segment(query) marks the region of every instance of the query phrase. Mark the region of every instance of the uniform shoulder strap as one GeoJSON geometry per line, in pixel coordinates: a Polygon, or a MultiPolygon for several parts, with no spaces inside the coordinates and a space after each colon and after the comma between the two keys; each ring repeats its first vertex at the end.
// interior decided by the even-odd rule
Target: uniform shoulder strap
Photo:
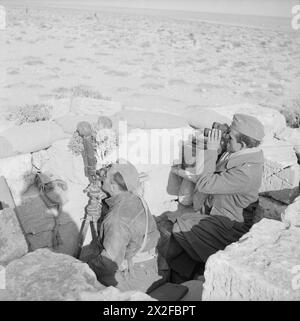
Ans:
{"type": "Polygon", "coordinates": [[[136,254],[141,253],[144,249],[146,245],[147,241],[147,238],[149,226],[149,213],[150,215],[149,209],[146,203],[146,202],[142,196],[138,195],[136,196],[141,200],[143,207],[145,211],[146,218],[146,222],[145,233],[142,245],[140,249],[138,250],[136,254]]]}

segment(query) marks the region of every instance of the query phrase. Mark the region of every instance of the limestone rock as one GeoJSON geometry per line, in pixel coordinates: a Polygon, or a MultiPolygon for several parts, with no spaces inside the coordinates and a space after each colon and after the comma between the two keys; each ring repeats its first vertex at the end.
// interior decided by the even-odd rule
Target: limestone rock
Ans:
{"type": "Polygon", "coordinates": [[[182,283],[182,285],[188,287],[188,293],[180,300],[183,301],[202,301],[203,283],[203,281],[197,280],[193,280],[182,283]]]}
{"type": "Polygon", "coordinates": [[[0,159],[9,157],[13,156],[17,154],[18,153],[14,152],[12,144],[4,137],[1,137],[0,135],[0,159]]]}
{"type": "Polygon", "coordinates": [[[262,194],[265,195],[284,204],[288,205],[292,203],[299,194],[300,194],[299,187],[293,187],[295,188],[285,189],[280,190],[264,193],[262,194]]]}
{"type": "Polygon", "coordinates": [[[141,110],[131,110],[123,110],[115,114],[112,118],[115,124],[119,121],[127,121],[127,125],[131,128],[150,129],[160,129],[183,128],[188,126],[187,120],[182,117],[177,115],[165,113],[152,112],[141,110]]]}
{"type": "Polygon", "coordinates": [[[54,120],[67,114],[70,112],[71,104],[71,98],[67,97],[69,98],[62,98],[49,100],[44,103],[47,105],[53,106],[52,107],[51,119],[54,120]]]}
{"type": "Polygon", "coordinates": [[[274,162],[279,164],[280,168],[285,168],[292,165],[297,164],[297,158],[294,150],[293,145],[288,142],[280,140],[274,138],[270,139],[271,138],[266,138],[260,146],[264,154],[264,156],[265,160],[274,162]]]}
{"type": "Polygon", "coordinates": [[[10,299],[11,300],[38,301],[49,300],[54,301],[61,300],[65,301],[72,300],[79,300],[81,291],[97,291],[105,288],[96,279],[94,272],[85,264],[67,255],[61,254],[56,254],[46,249],[39,249],[21,258],[10,263],[6,268],[6,290],[0,291],[0,300],[10,299]]]}
{"type": "Polygon", "coordinates": [[[150,177],[145,183],[144,193],[144,197],[148,205],[151,212],[154,216],[158,216],[167,211],[172,210],[174,201],[178,196],[171,195],[167,192],[167,188],[169,179],[170,169],[169,165],[136,165],[137,170],[140,172],[144,172],[150,177]]]}
{"type": "Polygon", "coordinates": [[[40,122],[29,123],[25,123],[19,126],[12,128],[6,130],[1,133],[1,136],[6,138],[10,142],[13,147],[14,151],[22,154],[29,153],[41,150],[46,148],[50,146],[54,141],[62,139],[66,137],[66,135],[63,131],[55,122],[51,121],[38,121],[40,122]]]}
{"type": "MultiPolygon", "coordinates": [[[[269,192],[287,190],[293,190],[299,186],[300,178],[300,168],[298,164],[293,165],[285,168],[280,168],[279,164],[270,161],[264,163],[264,167],[262,183],[259,192],[269,192]]],[[[283,199],[286,197],[284,195],[283,199]]]]}
{"type": "Polygon", "coordinates": [[[300,196],[298,197],[297,197],[293,203],[286,208],[286,209],[282,214],[281,218],[284,223],[287,227],[296,227],[300,228],[300,196]]]}
{"type": "Polygon", "coordinates": [[[41,170],[44,171],[48,171],[59,177],[60,177],[68,182],[71,182],[86,187],[88,184],[88,180],[84,173],[84,164],[81,155],[77,156],[73,155],[68,147],[69,139],[60,140],[53,143],[51,147],[47,151],[47,155],[42,159],[43,164],[41,170]]]}
{"type": "Polygon", "coordinates": [[[206,108],[196,113],[191,113],[189,116],[190,121],[196,123],[198,128],[211,127],[214,121],[218,122],[230,124],[235,113],[242,113],[247,114],[253,116],[257,118],[262,122],[266,136],[273,137],[277,133],[283,130],[286,126],[286,122],[284,116],[274,109],[246,103],[241,103],[243,104],[238,104],[229,106],[225,106],[206,108]],[[201,121],[203,117],[204,121],[201,121]]]}
{"type": "Polygon", "coordinates": [[[61,241],[61,242],[55,250],[55,252],[66,254],[73,256],[75,256],[77,252],[78,246],[79,231],[79,227],[75,222],[71,221],[65,224],[59,224],[58,229],[59,237],[61,241]]]}
{"type": "Polygon", "coordinates": [[[84,301],[156,301],[155,299],[144,293],[136,291],[132,291],[122,292],[119,290],[113,287],[107,287],[105,290],[96,292],[83,292],[80,296],[81,300],[84,301]]]}
{"type": "Polygon", "coordinates": [[[144,301],[153,299],[143,293],[132,291],[123,293],[117,289],[112,287],[106,288],[98,282],[94,273],[88,265],[68,255],[54,253],[47,249],[40,249],[22,257],[22,258],[11,262],[6,268],[6,290],[0,290],[0,300],[27,301],[64,301],[87,300],[101,301],[108,300],[113,301],[122,300],[129,300],[133,301],[142,300],[144,301]]]}
{"type": "Polygon", "coordinates": [[[27,253],[28,249],[26,241],[20,226],[16,215],[14,210],[10,208],[7,208],[0,211],[0,265],[6,265],[11,261],[21,257],[27,253]]]}
{"type": "MultiPolygon", "coordinates": [[[[297,162],[297,158],[292,145],[290,143],[272,138],[273,139],[266,139],[261,146],[264,154],[264,160],[265,158],[262,186],[261,184],[260,192],[268,192],[288,190],[293,190],[294,188],[299,186],[300,176],[300,167],[297,162]]],[[[281,201],[285,201],[286,196],[281,197],[279,193],[274,193],[274,199],[275,198],[281,201]]]]}
{"type": "Polygon", "coordinates": [[[82,187],[69,183],[68,193],[71,195],[68,202],[63,205],[61,212],[58,212],[56,208],[48,208],[40,196],[39,192],[35,186],[30,187],[28,191],[24,194],[22,203],[17,206],[16,210],[21,224],[24,230],[31,251],[41,248],[47,248],[55,250],[57,252],[71,255],[75,255],[77,248],[79,231],[84,213],[85,213],[84,208],[87,204],[88,200],[86,194],[83,193],[82,187]],[[55,244],[55,227],[57,224],[57,228],[59,237],[59,244],[55,244]]]}
{"type": "Polygon", "coordinates": [[[3,159],[0,159],[0,175],[5,177],[8,185],[10,189],[15,202],[17,205],[21,202],[23,194],[34,181],[34,176],[32,172],[31,155],[29,154],[19,155],[3,159]]]}
{"type": "Polygon", "coordinates": [[[50,157],[49,158],[48,151],[46,150],[42,150],[34,153],[32,153],[32,165],[35,171],[36,170],[42,170],[46,162],[49,161],[50,157]]]}
{"type": "Polygon", "coordinates": [[[287,206],[284,204],[273,199],[268,197],[260,196],[259,199],[259,204],[256,210],[255,215],[254,222],[256,223],[260,221],[261,219],[265,218],[272,219],[280,221],[282,213],[286,210],[287,206]]]}
{"type": "Polygon", "coordinates": [[[253,226],[249,233],[245,234],[239,241],[226,247],[224,251],[219,251],[208,259],[206,264],[204,289],[202,299],[205,300],[300,300],[300,289],[297,283],[297,274],[295,274],[295,267],[299,267],[300,257],[299,245],[300,239],[300,229],[286,229],[282,222],[266,219],[264,219],[253,226]]]}
{"type": "Polygon", "coordinates": [[[60,129],[64,131],[65,134],[71,135],[75,132],[77,128],[77,124],[82,121],[85,121],[91,123],[96,123],[99,116],[97,115],[75,115],[71,113],[68,113],[63,116],[59,117],[54,120],[56,124],[60,127],[60,129]]]}
{"type": "Polygon", "coordinates": [[[72,100],[71,111],[76,114],[81,115],[97,115],[97,117],[102,116],[111,116],[115,114],[121,110],[122,109],[122,105],[120,102],[100,99],[96,99],[87,97],[74,97],[72,100]]]}
{"type": "Polygon", "coordinates": [[[47,247],[52,248],[53,231],[55,224],[55,216],[57,213],[55,209],[48,209],[39,194],[39,192],[35,186],[32,186],[23,196],[21,204],[16,207],[16,211],[21,225],[23,229],[31,251],[33,251],[39,248],[43,248],[47,247]]]}
{"type": "Polygon", "coordinates": [[[277,133],[276,137],[281,140],[288,142],[293,145],[293,146],[298,158],[299,163],[300,161],[300,130],[299,128],[295,128],[285,127],[281,132],[277,133]]]}
{"type": "Polygon", "coordinates": [[[6,180],[5,178],[6,177],[0,176],[0,199],[2,207],[3,208],[10,208],[14,209],[15,207],[15,203],[13,199],[12,195],[6,180]]]}

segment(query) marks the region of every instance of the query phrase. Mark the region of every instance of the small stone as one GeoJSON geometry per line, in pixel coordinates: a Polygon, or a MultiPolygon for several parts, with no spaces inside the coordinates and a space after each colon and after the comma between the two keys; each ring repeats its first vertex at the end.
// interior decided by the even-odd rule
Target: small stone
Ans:
{"type": "Polygon", "coordinates": [[[0,265],[5,265],[12,261],[21,257],[28,252],[28,247],[14,210],[10,208],[7,208],[0,211],[0,265]]]}

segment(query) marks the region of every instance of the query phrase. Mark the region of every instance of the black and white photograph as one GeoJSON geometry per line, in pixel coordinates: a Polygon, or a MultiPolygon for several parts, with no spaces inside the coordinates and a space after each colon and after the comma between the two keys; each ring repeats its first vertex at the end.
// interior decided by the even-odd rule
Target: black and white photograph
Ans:
{"type": "Polygon", "coordinates": [[[97,317],[126,317],[131,319],[155,316],[199,316],[204,301],[300,301],[300,0],[0,0],[0,301],[95,301],[100,303],[97,317]],[[142,304],[121,305],[126,301],[138,301],[142,304]]]}

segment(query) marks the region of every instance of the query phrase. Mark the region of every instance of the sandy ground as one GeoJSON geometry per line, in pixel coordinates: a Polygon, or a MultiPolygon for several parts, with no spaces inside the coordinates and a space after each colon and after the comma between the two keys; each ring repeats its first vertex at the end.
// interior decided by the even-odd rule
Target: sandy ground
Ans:
{"type": "Polygon", "coordinates": [[[42,103],[52,99],[68,96],[73,87],[78,86],[92,90],[94,95],[122,102],[124,106],[129,108],[136,107],[154,110],[175,112],[181,114],[204,107],[246,102],[251,102],[280,109],[300,101],[300,31],[280,27],[280,20],[271,28],[249,27],[246,22],[233,25],[226,23],[211,23],[200,21],[191,15],[193,19],[173,17],[164,15],[148,15],[129,13],[121,10],[107,11],[86,11],[69,9],[12,7],[7,6],[7,29],[1,33],[2,43],[0,62],[6,69],[4,81],[0,90],[0,105],[2,110],[6,109],[10,110],[24,104],[42,103]]]}

